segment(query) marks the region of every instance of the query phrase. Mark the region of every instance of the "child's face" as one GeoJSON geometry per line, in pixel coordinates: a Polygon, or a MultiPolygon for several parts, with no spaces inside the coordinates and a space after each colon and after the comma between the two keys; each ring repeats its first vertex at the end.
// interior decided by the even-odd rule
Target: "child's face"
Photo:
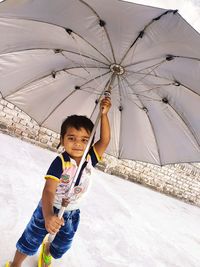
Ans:
{"type": "Polygon", "coordinates": [[[78,131],[77,129],[73,127],[69,127],[66,132],[64,136],[64,140],[62,140],[62,144],[64,147],[66,152],[74,159],[79,163],[83,154],[89,139],[90,135],[91,134],[87,132],[85,128],[80,128],[78,131]]]}

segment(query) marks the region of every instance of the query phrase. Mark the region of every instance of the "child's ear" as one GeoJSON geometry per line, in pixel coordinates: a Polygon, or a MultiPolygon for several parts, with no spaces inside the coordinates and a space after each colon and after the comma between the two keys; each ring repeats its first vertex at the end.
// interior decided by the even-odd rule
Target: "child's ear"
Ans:
{"type": "Polygon", "coordinates": [[[64,146],[62,145],[64,145],[64,141],[62,137],[60,137],[60,145],[64,146]]]}
{"type": "Polygon", "coordinates": [[[57,147],[58,150],[61,146],[64,147],[64,143],[62,138],[60,138],[60,141],[57,147]]]}

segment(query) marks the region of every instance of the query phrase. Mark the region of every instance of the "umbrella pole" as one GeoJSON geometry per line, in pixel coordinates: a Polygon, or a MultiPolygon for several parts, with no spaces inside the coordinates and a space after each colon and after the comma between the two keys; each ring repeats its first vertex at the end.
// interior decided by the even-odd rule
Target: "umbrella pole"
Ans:
{"type": "MultiPolygon", "coordinates": [[[[101,112],[100,110],[97,117],[92,131],[86,147],[84,152],[77,170],[75,175],[72,180],[68,193],[67,197],[62,199],[62,205],[58,213],[58,218],[60,218],[61,219],[64,213],[67,206],[68,206],[70,197],[72,193],[73,189],[79,174],[82,166],[85,161],[86,156],[89,150],[95,133],[101,116],[101,112]]],[[[104,96],[106,97],[110,97],[111,95],[111,84],[114,80],[114,75],[113,75],[110,80],[109,84],[108,85],[108,90],[105,90],[104,92],[104,96]]],[[[51,243],[52,242],[56,235],[50,234],[49,234],[47,243],[51,243]]]]}

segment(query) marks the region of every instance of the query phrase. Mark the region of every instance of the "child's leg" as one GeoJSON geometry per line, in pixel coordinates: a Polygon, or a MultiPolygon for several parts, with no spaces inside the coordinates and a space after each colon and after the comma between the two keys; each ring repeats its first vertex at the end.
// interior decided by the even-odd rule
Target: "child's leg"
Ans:
{"type": "Polygon", "coordinates": [[[18,241],[16,245],[17,249],[15,256],[12,262],[11,267],[20,267],[22,263],[25,259],[27,256],[31,256],[35,254],[37,251],[47,233],[46,228],[45,230],[45,225],[42,212],[41,206],[38,206],[34,212],[31,218],[22,235],[18,241]]]}
{"type": "Polygon", "coordinates": [[[78,210],[72,210],[74,211],[69,211],[65,212],[63,216],[65,223],[65,225],[61,227],[55,238],[50,245],[50,246],[49,250],[52,257],[56,259],[61,258],[66,251],[70,249],[73,239],[73,238],[77,230],[80,218],[80,211],[78,210]]]}
{"type": "Polygon", "coordinates": [[[24,261],[27,256],[28,255],[20,253],[17,249],[13,260],[13,261],[10,266],[11,267],[21,267],[22,262],[24,261]]]}

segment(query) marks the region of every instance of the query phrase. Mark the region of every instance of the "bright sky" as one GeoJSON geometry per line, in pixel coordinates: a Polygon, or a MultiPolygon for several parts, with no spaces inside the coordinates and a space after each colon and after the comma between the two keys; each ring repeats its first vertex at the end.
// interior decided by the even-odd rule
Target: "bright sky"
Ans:
{"type": "Polygon", "coordinates": [[[178,10],[182,17],[186,20],[200,33],[200,0],[129,0],[129,2],[133,2],[136,3],[141,4],[158,7],[168,9],[178,9],[178,10]]]}

